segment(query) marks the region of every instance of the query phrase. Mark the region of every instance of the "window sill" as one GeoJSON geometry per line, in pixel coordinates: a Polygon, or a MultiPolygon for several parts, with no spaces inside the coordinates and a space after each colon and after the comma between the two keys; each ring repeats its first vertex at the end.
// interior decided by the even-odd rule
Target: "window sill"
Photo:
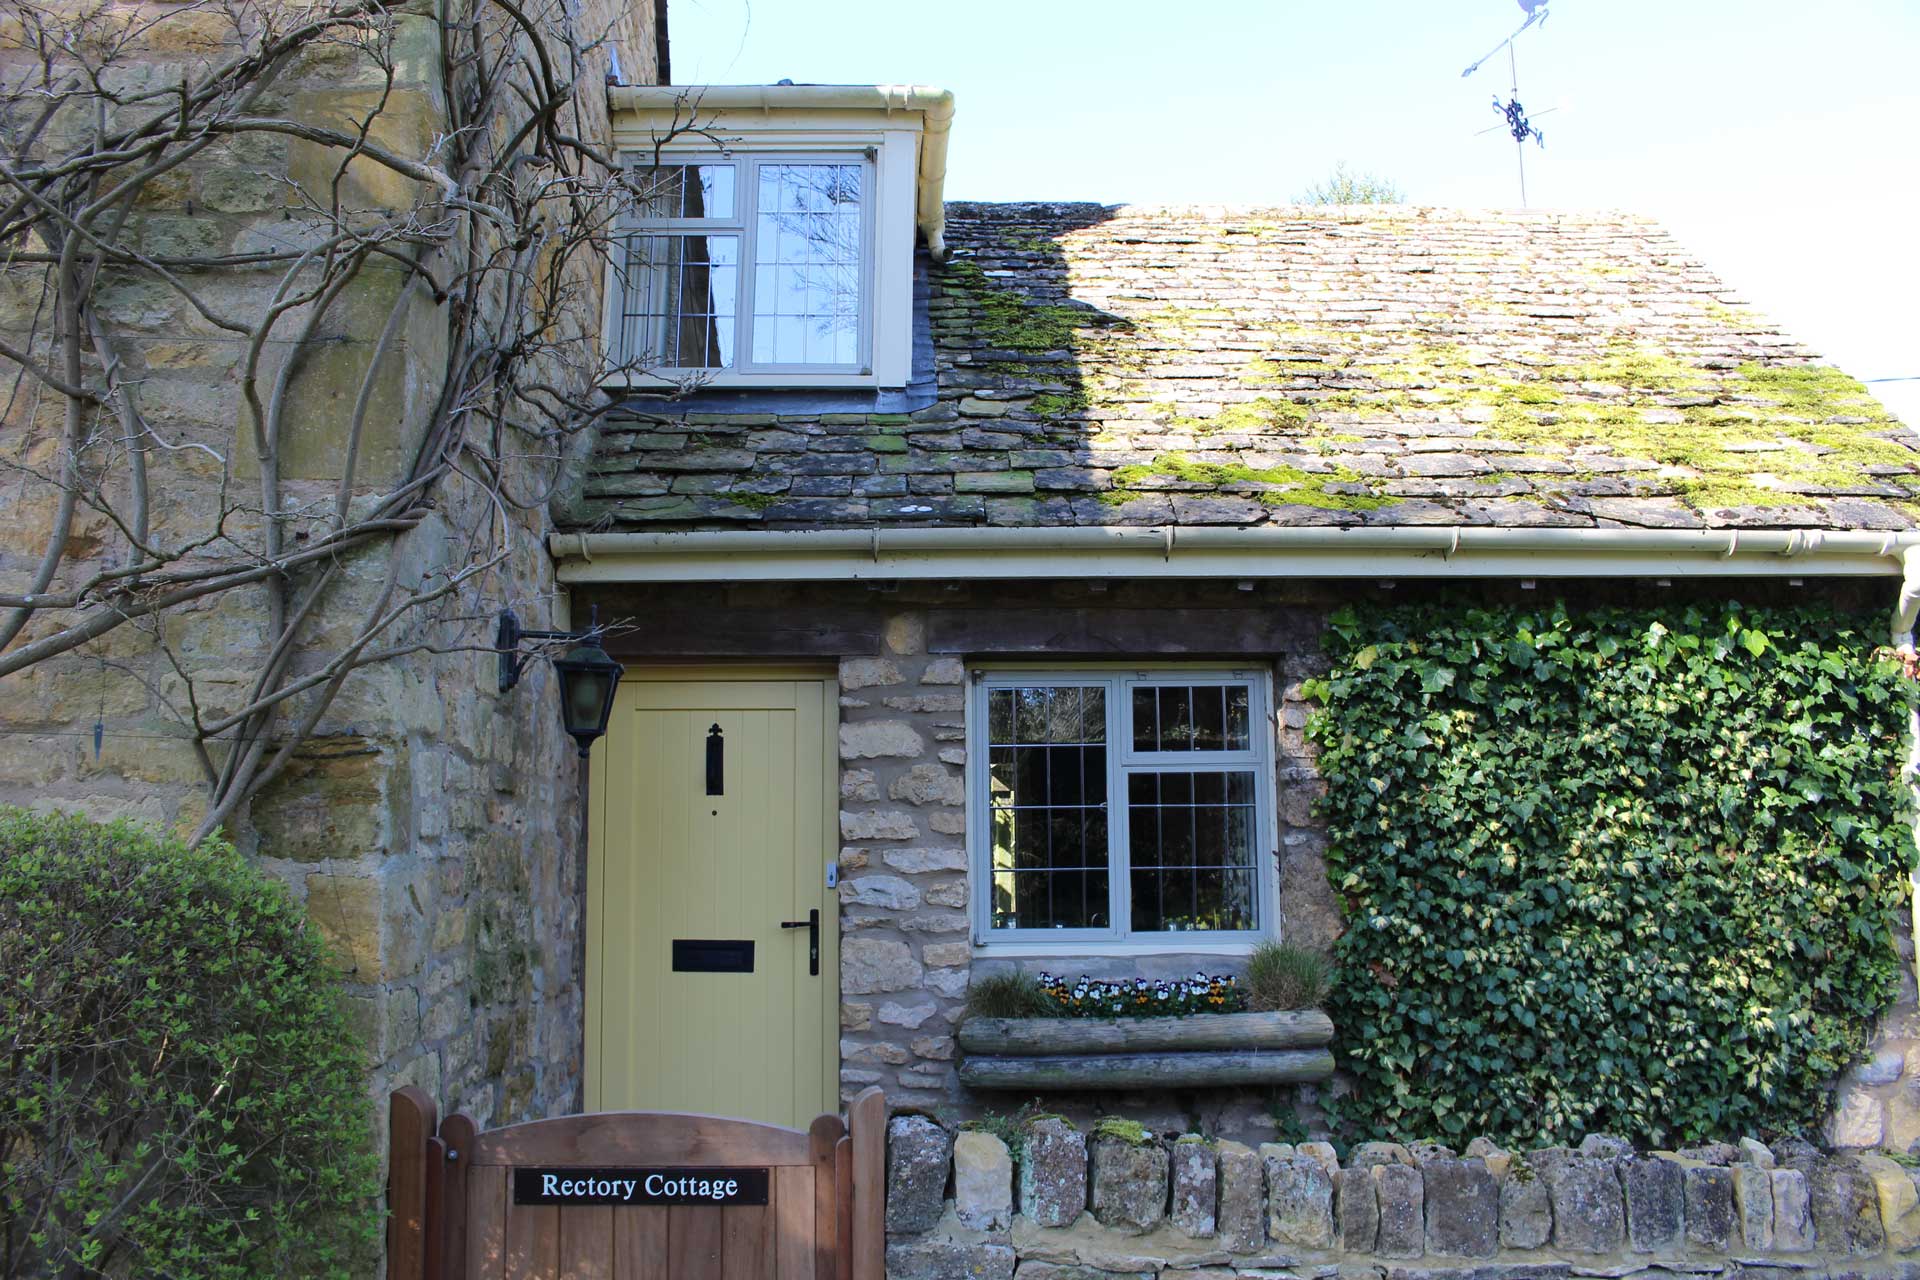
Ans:
{"type": "Polygon", "coordinates": [[[1200,955],[1245,958],[1259,943],[1268,940],[1265,934],[1255,934],[1242,939],[1215,939],[1188,941],[1159,940],[1147,941],[1066,940],[1054,942],[1020,940],[972,942],[975,959],[1007,959],[1065,957],[1116,959],[1172,955],[1200,955]]]}

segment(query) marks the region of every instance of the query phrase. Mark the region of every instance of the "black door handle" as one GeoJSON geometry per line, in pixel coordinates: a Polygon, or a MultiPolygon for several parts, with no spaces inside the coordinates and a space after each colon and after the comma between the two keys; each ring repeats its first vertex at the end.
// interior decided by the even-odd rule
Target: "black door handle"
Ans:
{"type": "Polygon", "coordinates": [[[820,909],[810,909],[808,919],[803,921],[783,921],[780,927],[786,930],[804,928],[809,930],[809,971],[811,976],[818,976],[820,972],[819,942],[820,938],[820,909]]]}

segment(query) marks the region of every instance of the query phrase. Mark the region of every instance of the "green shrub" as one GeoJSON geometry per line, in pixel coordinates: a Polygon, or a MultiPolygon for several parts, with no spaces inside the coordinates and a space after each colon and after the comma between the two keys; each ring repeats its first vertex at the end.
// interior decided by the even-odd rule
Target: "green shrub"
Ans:
{"type": "Polygon", "coordinates": [[[10,1277],[105,1275],[229,1280],[266,1275],[341,1276],[365,1269],[379,1219],[377,1167],[358,1039],[344,1020],[334,970],[286,892],[221,843],[189,848],[176,837],[135,827],[0,809],[0,1249],[0,1274],[10,1277]]]}
{"type": "Polygon", "coordinates": [[[1245,976],[1248,1007],[1255,1011],[1281,1011],[1318,1007],[1326,998],[1332,985],[1332,965],[1326,956],[1297,946],[1269,941],[1256,946],[1248,959],[1245,976]]]}
{"type": "Polygon", "coordinates": [[[1871,619],[1811,609],[1526,610],[1429,606],[1341,613],[1328,635],[1334,674],[1311,692],[1325,702],[1312,727],[1329,790],[1330,876],[1347,909],[1331,1008],[1341,1056],[1358,1084],[1341,1117],[1360,1134],[1479,1135],[1521,1142],[1605,1131],[1661,1145],[1751,1131],[1812,1131],[1828,1109],[1832,1079],[1864,1051],[1872,1018],[1898,988],[1890,921],[1903,902],[1913,853],[1900,777],[1913,687],[1875,655],[1871,619]]]}
{"type": "Polygon", "coordinates": [[[995,1018],[1018,1018],[1052,1016],[1059,1012],[1057,1005],[1037,978],[1029,974],[1016,972],[989,975],[974,979],[968,989],[966,1008],[968,1016],[995,1018]]]}

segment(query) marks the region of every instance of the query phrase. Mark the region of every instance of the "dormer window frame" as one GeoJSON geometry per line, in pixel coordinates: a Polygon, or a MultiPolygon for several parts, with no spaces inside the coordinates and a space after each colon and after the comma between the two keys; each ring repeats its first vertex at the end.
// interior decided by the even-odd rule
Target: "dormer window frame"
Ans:
{"type": "Polygon", "coordinates": [[[921,133],[918,113],[878,114],[873,128],[824,128],[818,112],[727,112],[700,135],[659,147],[632,125],[615,128],[622,161],[640,168],[699,163],[735,165],[733,217],[725,219],[632,219],[619,226],[610,253],[626,254],[630,237],[650,232],[680,236],[709,227],[723,235],[739,236],[733,365],[725,368],[662,366],[630,371],[620,369],[633,356],[624,284],[637,284],[640,277],[610,260],[603,326],[608,390],[656,390],[690,384],[712,388],[890,388],[906,386],[911,373],[917,178],[921,133]],[[860,324],[857,363],[832,365],[758,362],[751,360],[754,234],[753,175],[768,165],[849,162],[862,165],[860,324]]]}

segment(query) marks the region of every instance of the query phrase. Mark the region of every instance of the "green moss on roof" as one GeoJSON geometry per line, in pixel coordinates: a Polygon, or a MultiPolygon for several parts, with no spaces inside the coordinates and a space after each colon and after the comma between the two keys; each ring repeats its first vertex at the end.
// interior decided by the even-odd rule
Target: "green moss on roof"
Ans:
{"type": "Polygon", "coordinates": [[[1256,497],[1269,505],[1293,505],[1345,510],[1372,510],[1393,504],[1393,499],[1366,492],[1348,492],[1329,488],[1333,485],[1364,485],[1363,478],[1348,469],[1336,467],[1327,472],[1309,472],[1287,465],[1259,468],[1242,465],[1193,462],[1180,453],[1158,455],[1150,464],[1127,465],[1112,472],[1110,500],[1124,501],[1153,486],[1151,480],[1168,479],[1220,488],[1257,489],[1256,497]]]}

